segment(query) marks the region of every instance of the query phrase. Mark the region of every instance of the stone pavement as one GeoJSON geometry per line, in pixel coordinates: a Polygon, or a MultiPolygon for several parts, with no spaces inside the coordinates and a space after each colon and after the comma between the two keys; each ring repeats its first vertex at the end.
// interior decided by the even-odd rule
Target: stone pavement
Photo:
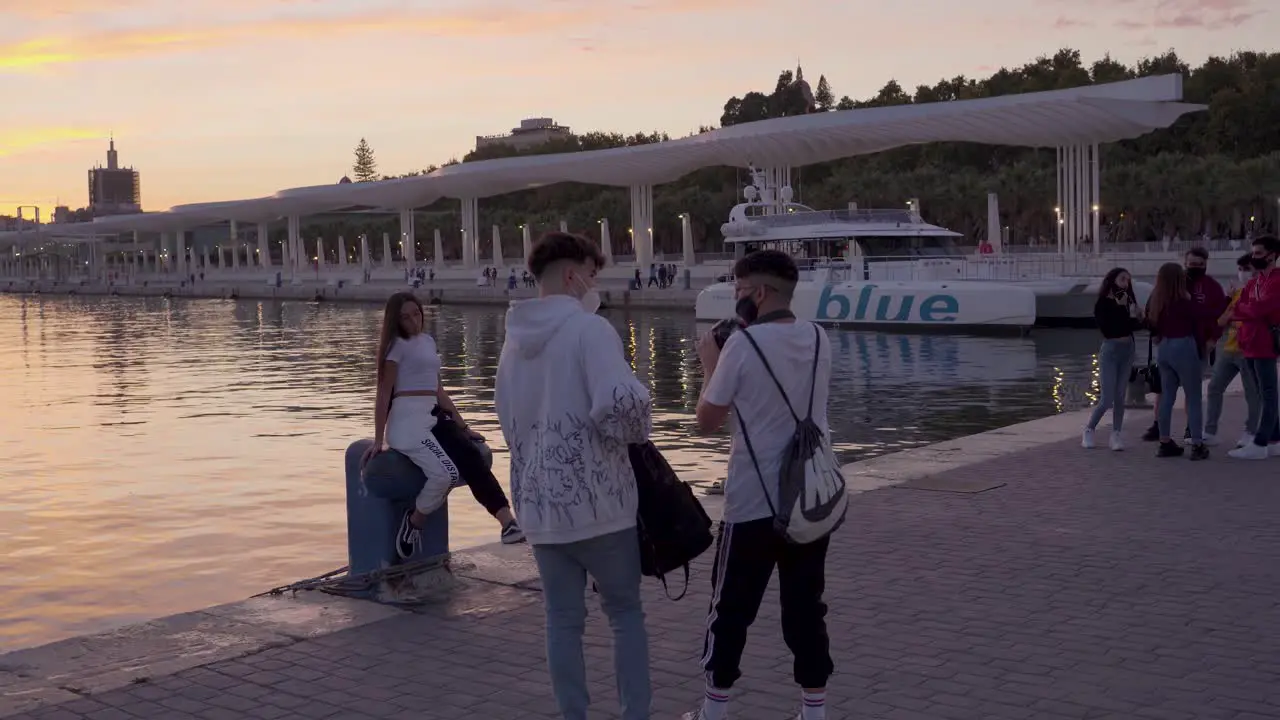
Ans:
{"type": "MultiPolygon", "coordinates": [[[[1006,483],[980,494],[888,487],[858,495],[832,548],[828,569],[829,620],[837,671],[829,690],[829,717],[963,720],[1089,718],[1192,720],[1274,718],[1280,716],[1280,522],[1280,460],[1249,463],[1227,459],[1222,448],[1207,463],[1154,458],[1154,447],[1135,438],[1151,415],[1131,410],[1128,452],[1082,451],[1076,438],[1061,440],[1080,418],[1057,418],[1045,445],[1028,441],[1035,422],[1005,436],[1011,452],[970,458],[957,468],[945,447],[911,457],[915,465],[937,464],[932,480],[945,485],[1006,483]]],[[[13,716],[22,720],[109,720],[117,718],[450,719],[515,720],[556,717],[544,665],[542,613],[537,590],[472,581],[456,602],[189,670],[13,716]]],[[[697,666],[709,591],[709,554],[697,564],[688,598],[670,603],[653,580],[645,583],[655,690],[654,718],[675,718],[700,699],[702,681],[697,666]]],[[[798,707],[797,691],[789,681],[791,660],[778,630],[777,593],[771,593],[752,632],[732,713],[739,720],[790,720],[798,707]]],[[[596,718],[617,718],[608,626],[593,606],[586,647],[596,718]]],[[[1224,427],[1239,427],[1239,400],[1232,398],[1224,427]]],[[[893,473],[891,458],[877,461],[878,472],[893,473]]]]}

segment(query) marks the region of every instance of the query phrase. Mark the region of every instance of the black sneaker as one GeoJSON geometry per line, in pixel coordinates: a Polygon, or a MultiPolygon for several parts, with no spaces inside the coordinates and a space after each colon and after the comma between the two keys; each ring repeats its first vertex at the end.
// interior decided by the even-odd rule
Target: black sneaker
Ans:
{"type": "Polygon", "coordinates": [[[1184,448],[1174,441],[1170,440],[1160,443],[1157,453],[1157,457],[1178,457],[1184,455],[1184,448]]]}
{"type": "Polygon", "coordinates": [[[413,557],[421,548],[421,534],[418,528],[413,525],[411,521],[413,510],[405,510],[396,538],[397,553],[402,560],[407,560],[413,557]]]}
{"type": "Polygon", "coordinates": [[[526,537],[516,521],[512,520],[503,527],[501,532],[500,539],[502,544],[515,544],[525,541],[526,537]]]}
{"type": "Polygon", "coordinates": [[[1192,461],[1204,460],[1209,458],[1210,454],[1208,447],[1203,443],[1193,444],[1189,458],[1192,461]]]}
{"type": "Polygon", "coordinates": [[[1158,423],[1153,423],[1142,436],[1141,439],[1146,442],[1153,442],[1159,440],[1159,430],[1158,423]]]}

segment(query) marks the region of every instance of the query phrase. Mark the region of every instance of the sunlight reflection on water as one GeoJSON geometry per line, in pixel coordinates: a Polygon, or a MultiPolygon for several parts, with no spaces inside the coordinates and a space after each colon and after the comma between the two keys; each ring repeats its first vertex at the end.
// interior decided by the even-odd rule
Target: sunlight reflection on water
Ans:
{"type": "MultiPolygon", "coordinates": [[[[231,600],[342,565],[346,557],[342,453],[351,441],[370,435],[374,353],[380,307],[294,302],[0,296],[0,451],[5,497],[0,503],[0,567],[11,580],[0,587],[0,652],[231,600]]],[[[1085,406],[1096,392],[1093,332],[1054,331],[1023,338],[894,335],[832,330],[834,369],[829,415],[837,451],[847,461],[947,439],[1085,406]]],[[[653,392],[655,440],[684,478],[701,485],[717,478],[728,437],[699,437],[689,432],[701,375],[692,345],[698,329],[689,312],[609,313],[640,376],[653,392]]],[[[505,486],[508,456],[491,409],[495,368],[502,341],[502,309],[430,308],[428,323],[445,359],[444,379],[473,427],[486,435],[495,451],[495,471],[505,486]]],[[[454,547],[496,541],[496,525],[465,491],[451,496],[454,547]]]]}

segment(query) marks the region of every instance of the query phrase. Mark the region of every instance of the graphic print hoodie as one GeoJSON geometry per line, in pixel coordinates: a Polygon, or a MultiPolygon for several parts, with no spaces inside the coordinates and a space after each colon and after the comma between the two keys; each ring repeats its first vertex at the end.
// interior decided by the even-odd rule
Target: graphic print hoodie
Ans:
{"type": "Polygon", "coordinates": [[[637,380],[627,360],[618,333],[606,319],[585,311],[576,298],[557,295],[512,303],[506,318],[506,336],[496,378],[495,401],[502,431],[510,451],[510,486],[515,513],[531,544],[563,544],[605,535],[635,526],[638,499],[627,445],[647,441],[651,429],[650,398],[646,387],[637,380]]]}

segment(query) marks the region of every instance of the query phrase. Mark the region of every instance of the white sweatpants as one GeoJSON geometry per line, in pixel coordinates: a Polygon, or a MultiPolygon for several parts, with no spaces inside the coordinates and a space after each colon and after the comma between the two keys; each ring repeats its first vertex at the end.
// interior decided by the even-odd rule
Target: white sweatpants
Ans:
{"type": "Polygon", "coordinates": [[[426,481],[415,502],[416,508],[424,514],[429,514],[443,505],[451,488],[459,478],[459,469],[437,441],[432,432],[437,419],[432,413],[437,404],[435,396],[403,396],[392,400],[387,422],[386,435],[388,446],[408,457],[425,473],[426,481]]]}

